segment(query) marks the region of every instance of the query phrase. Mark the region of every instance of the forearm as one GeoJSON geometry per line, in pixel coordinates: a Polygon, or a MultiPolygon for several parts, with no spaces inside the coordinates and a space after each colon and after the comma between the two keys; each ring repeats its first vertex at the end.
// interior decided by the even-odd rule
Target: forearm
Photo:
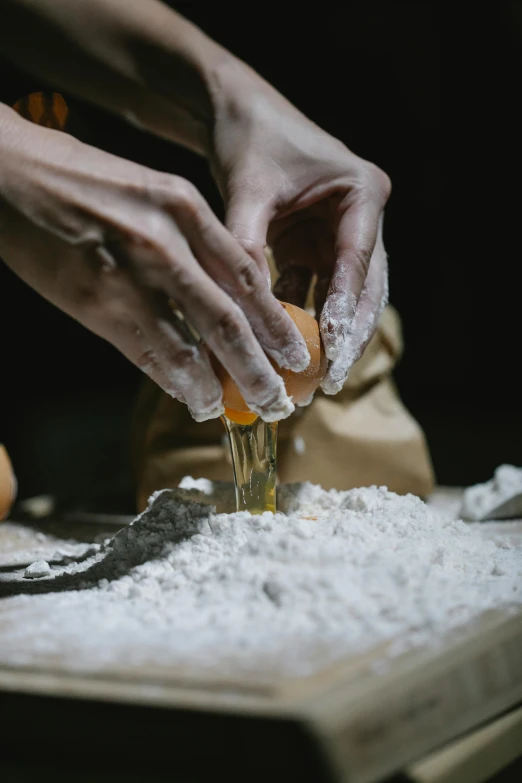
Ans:
{"type": "Polygon", "coordinates": [[[21,148],[30,149],[34,159],[29,165],[36,163],[39,157],[45,155],[45,150],[39,139],[38,133],[41,129],[21,117],[14,111],[4,104],[0,103],[0,257],[2,248],[2,233],[5,204],[5,190],[9,176],[19,164],[19,155],[21,148]]]}
{"type": "Polygon", "coordinates": [[[0,30],[0,51],[17,65],[58,88],[93,102],[157,134],[178,142],[202,154],[208,151],[211,141],[214,113],[213,88],[214,76],[223,66],[244,67],[233,56],[159,0],[3,0],[0,30]]]}

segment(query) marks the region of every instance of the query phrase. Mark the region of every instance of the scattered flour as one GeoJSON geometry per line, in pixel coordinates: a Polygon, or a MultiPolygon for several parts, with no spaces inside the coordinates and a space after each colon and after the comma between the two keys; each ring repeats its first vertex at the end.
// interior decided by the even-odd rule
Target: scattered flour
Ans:
{"type": "Polygon", "coordinates": [[[436,644],[442,635],[489,609],[502,606],[508,611],[522,602],[522,560],[516,543],[484,538],[477,526],[441,517],[415,496],[400,496],[378,487],[330,492],[312,484],[288,485],[279,489],[279,504],[287,512],[252,516],[247,513],[218,514],[203,502],[192,502],[186,497],[208,499],[214,490],[211,482],[186,480],[183,488],[153,494],[148,510],[104,544],[91,546],[83,557],[62,567],[53,566],[52,579],[18,580],[2,603],[0,663],[35,665],[58,656],[63,667],[84,671],[147,664],[181,667],[186,675],[279,677],[305,675],[341,658],[389,641],[389,656],[415,645],[436,644]]]}
{"type": "MultiPolygon", "coordinates": [[[[514,498],[518,495],[522,495],[522,469],[509,465],[501,465],[496,469],[493,477],[490,481],[472,486],[465,490],[461,511],[462,518],[479,521],[485,519],[491,518],[492,513],[501,504],[514,498]]],[[[520,516],[522,517],[522,500],[521,498],[520,516]]]]}
{"type": "Polygon", "coordinates": [[[31,564],[25,569],[24,576],[26,578],[38,578],[50,576],[52,572],[50,566],[45,560],[41,559],[36,561],[31,564]]]}

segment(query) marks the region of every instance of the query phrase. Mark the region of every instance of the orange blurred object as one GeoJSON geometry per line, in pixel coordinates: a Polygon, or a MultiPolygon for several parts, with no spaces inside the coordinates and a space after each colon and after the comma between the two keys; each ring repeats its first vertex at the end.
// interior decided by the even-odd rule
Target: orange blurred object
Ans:
{"type": "Polygon", "coordinates": [[[38,125],[49,128],[63,131],[66,127],[69,111],[67,104],[62,95],[54,92],[47,91],[32,93],[19,99],[12,108],[24,118],[38,125]]]}
{"type": "Polygon", "coordinates": [[[9,512],[16,497],[17,487],[17,483],[8,454],[4,446],[0,444],[0,520],[5,518],[9,512]]]}
{"type": "MultiPolygon", "coordinates": [[[[305,311],[297,306],[282,302],[281,303],[296,325],[305,339],[310,355],[310,363],[306,369],[298,374],[289,370],[279,368],[274,362],[270,360],[279,375],[283,378],[287,392],[295,404],[302,402],[314,393],[325,374],[327,369],[327,360],[321,340],[317,321],[305,311]]],[[[225,414],[230,420],[240,424],[251,424],[257,418],[256,414],[252,413],[235,382],[221,364],[216,361],[216,370],[223,387],[223,401],[225,408],[225,414]]]]}

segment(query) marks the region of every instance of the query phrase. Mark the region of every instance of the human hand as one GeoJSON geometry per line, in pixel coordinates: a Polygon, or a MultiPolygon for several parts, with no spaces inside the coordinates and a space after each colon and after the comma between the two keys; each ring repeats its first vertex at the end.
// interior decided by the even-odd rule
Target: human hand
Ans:
{"type": "MultiPolygon", "coordinates": [[[[53,84],[96,103],[157,134],[175,140],[208,157],[227,206],[227,226],[266,274],[263,246],[270,242],[281,274],[276,293],[288,302],[303,305],[312,278],[316,278],[316,309],[330,366],[322,385],[325,391],[332,394],[341,389],[348,370],[372,335],[387,295],[386,259],[381,236],[383,210],[390,188],[388,177],[375,166],[358,157],[312,123],[257,74],[161,2],[150,0],[129,3],[122,0],[95,0],[79,6],[70,0],[11,0],[0,38],[0,47],[15,62],[53,84]],[[37,38],[27,33],[44,23],[46,34],[37,38]]],[[[259,325],[249,317],[264,348],[259,325]]]]}
{"type": "Polygon", "coordinates": [[[294,410],[283,383],[271,365],[266,353],[281,366],[300,371],[308,364],[308,352],[300,333],[268,288],[257,265],[217,219],[195,187],[178,177],[156,172],[88,146],[64,134],[32,125],[5,107],[0,107],[0,254],[7,264],[33,288],[95,333],[108,340],[171,395],[186,403],[195,419],[201,421],[222,414],[222,389],[213,371],[205,348],[194,337],[187,321],[233,377],[251,408],[268,421],[283,418],[294,410]],[[185,319],[176,317],[167,303],[171,298],[185,319]]]}
{"type": "Polygon", "coordinates": [[[280,299],[303,307],[312,281],[315,276],[315,306],[326,354],[331,363],[321,388],[328,394],[335,394],[341,389],[351,366],[361,354],[374,332],[388,296],[387,260],[382,237],[383,210],[390,192],[388,176],[374,165],[356,156],[341,143],[317,127],[256,74],[241,66],[223,68],[214,91],[215,117],[212,168],[227,207],[226,226],[267,275],[264,247],[270,244],[280,275],[274,292],[280,299]]]}

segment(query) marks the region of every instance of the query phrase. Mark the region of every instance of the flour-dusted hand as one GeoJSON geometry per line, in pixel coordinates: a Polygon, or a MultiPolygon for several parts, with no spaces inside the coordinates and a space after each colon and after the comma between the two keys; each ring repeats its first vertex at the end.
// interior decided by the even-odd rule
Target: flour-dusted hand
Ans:
{"type": "Polygon", "coordinates": [[[213,159],[213,169],[227,205],[227,227],[265,271],[264,248],[268,242],[273,252],[280,275],[275,292],[284,301],[303,306],[313,277],[317,279],[315,302],[325,348],[330,364],[322,389],[333,395],[342,387],[350,367],[359,356],[372,335],[387,298],[387,261],[382,240],[382,215],[391,189],[387,175],[374,165],[356,156],[341,143],[313,124],[269,85],[245,67],[223,66],[216,78],[214,97],[216,116],[213,159]]]}
{"type": "Polygon", "coordinates": [[[205,348],[194,337],[187,321],[235,379],[250,407],[268,420],[286,417],[293,409],[282,382],[267,358],[267,354],[283,367],[302,371],[309,361],[308,352],[299,331],[269,289],[257,265],[212,213],[204,199],[190,183],[176,176],[156,172],[88,146],[67,135],[33,125],[0,104],[0,255],[14,271],[41,294],[100,336],[108,340],[171,395],[187,403],[194,418],[201,421],[222,414],[222,389],[212,369],[205,348]],[[167,302],[172,299],[184,318],[177,318],[167,302]]]}
{"type": "MultiPolygon", "coordinates": [[[[293,368],[303,365],[303,347],[291,325],[277,309],[266,285],[265,244],[271,244],[281,274],[276,293],[285,301],[303,306],[312,278],[316,278],[316,309],[330,366],[322,387],[332,395],[341,389],[348,371],[371,337],[387,297],[387,262],[382,240],[382,215],[390,190],[389,178],[374,165],[360,158],[311,122],[256,73],[159,0],[91,0],[83,3],[67,0],[3,0],[7,8],[0,30],[0,50],[16,63],[51,84],[93,102],[161,136],[174,140],[208,157],[226,204],[228,228],[237,241],[233,244],[199,197],[184,183],[163,177],[163,186],[150,174],[144,186],[142,169],[130,202],[149,204],[143,213],[159,220],[165,238],[176,227],[182,238],[169,245],[168,286],[164,271],[160,291],[172,289],[172,253],[183,270],[198,263],[206,274],[203,297],[195,301],[210,309],[196,312],[207,332],[217,318],[225,318],[226,334],[219,344],[234,347],[238,332],[241,351],[232,351],[224,364],[232,363],[249,395],[253,410],[287,413],[293,407],[277,395],[285,395],[261,356],[253,332],[269,355],[293,368]],[[222,291],[212,297],[209,275],[222,291]],[[183,205],[174,196],[180,185],[183,205]],[[225,315],[223,292],[229,296],[225,315]],[[257,268],[247,262],[254,258],[257,268]]],[[[156,257],[167,258],[164,246],[147,249],[156,257]]],[[[138,252],[133,242],[132,269],[148,266],[136,260],[138,252]]],[[[147,232],[143,218],[131,225],[147,232]]],[[[190,295],[185,302],[192,318],[194,312],[190,295]]]]}

